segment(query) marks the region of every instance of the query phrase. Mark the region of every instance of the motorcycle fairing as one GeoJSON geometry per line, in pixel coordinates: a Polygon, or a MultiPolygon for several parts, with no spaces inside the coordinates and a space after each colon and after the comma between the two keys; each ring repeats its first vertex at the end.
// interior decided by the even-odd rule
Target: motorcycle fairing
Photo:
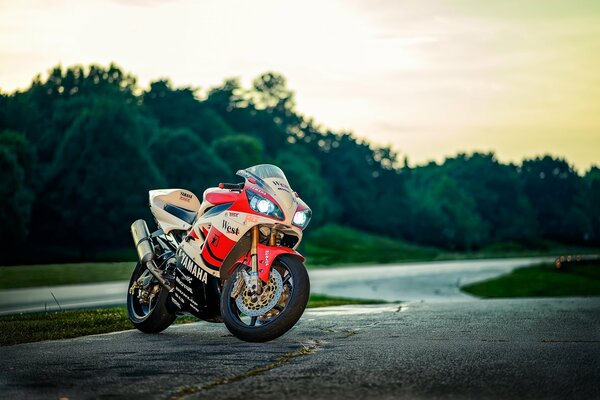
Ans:
{"type": "Polygon", "coordinates": [[[177,266],[175,270],[174,289],[169,295],[169,300],[167,304],[170,312],[177,313],[188,312],[203,320],[214,321],[219,321],[220,314],[219,303],[221,286],[219,277],[210,274],[197,263],[194,259],[184,252],[183,248],[179,248],[176,256],[177,262],[177,266]]]}
{"type": "MultiPolygon", "coordinates": [[[[274,261],[280,256],[284,254],[288,254],[297,258],[301,261],[306,260],[303,256],[292,248],[280,246],[270,246],[258,243],[257,247],[258,259],[258,274],[260,279],[264,282],[268,282],[270,271],[274,261]]],[[[251,265],[251,259],[250,252],[249,252],[236,261],[236,265],[240,263],[247,265],[251,265]]]]}
{"type": "Polygon", "coordinates": [[[227,203],[232,203],[236,201],[240,193],[227,191],[225,192],[222,191],[214,192],[209,192],[204,194],[204,199],[210,203],[215,205],[227,203]]]}
{"type": "MultiPolygon", "coordinates": [[[[188,259],[198,268],[210,275],[214,276],[218,278],[221,264],[215,261],[210,257],[207,261],[205,254],[209,254],[206,248],[207,241],[203,241],[205,242],[198,246],[189,242],[182,242],[179,250],[183,253],[181,262],[185,262],[184,267],[188,265],[188,259]]],[[[197,278],[201,280],[202,277],[198,271],[197,278]]],[[[189,270],[192,268],[186,268],[189,270]]]]}
{"type": "Polygon", "coordinates": [[[225,258],[237,242],[227,237],[224,233],[220,231],[214,226],[212,226],[202,246],[202,249],[200,255],[203,262],[207,267],[215,271],[219,271],[225,258]]]}
{"type": "Polygon", "coordinates": [[[198,198],[190,191],[183,189],[175,188],[177,189],[161,189],[149,191],[149,197],[150,209],[164,233],[167,234],[174,230],[181,230],[185,231],[190,229],[196,217],[196,214],[201,205],[198,198]]]}

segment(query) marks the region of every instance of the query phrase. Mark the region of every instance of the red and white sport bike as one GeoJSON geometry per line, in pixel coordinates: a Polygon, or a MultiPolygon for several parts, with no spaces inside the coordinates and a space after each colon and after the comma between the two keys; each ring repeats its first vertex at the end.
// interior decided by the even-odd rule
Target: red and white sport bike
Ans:
{"type": "Polygon", "coordinates": [[[309,278],[303,262],[304,258],[295,250],[311,217],[311,210],[290,187],[282,170],[273,165],[259,165],[237,172],[246,182],[238,184],[219,184],[219,188],[209,188],[204,192],[202,204],[191,191],[179,189],[153,190],[149,192],[151,211],[157,221],[159,230],[151,234],[144,220],[138,220],[132,224],[131,230],[139,259],[130,281],[127,300],[129,318],[138,330],[149,333],[160,332],[172,324],[177,315],[188,313],[210,322],[224,322],[231,333],[243,340],[257,342],[269,341],[285,333],[298,321],[306,307],[309,295],[309,278]]]}

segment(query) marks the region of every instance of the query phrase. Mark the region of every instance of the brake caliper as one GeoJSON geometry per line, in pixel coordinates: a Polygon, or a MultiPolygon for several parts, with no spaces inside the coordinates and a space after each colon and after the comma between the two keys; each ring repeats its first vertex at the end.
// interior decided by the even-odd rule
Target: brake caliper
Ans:
{"type": "Polygon", "coordinates": [[[250,276],[244,269],[237,274],[236,278],[236,282],[234,283],[234,287],[231,293],[231,297],[233,298],[237,298],[245,289],[248,285],[250,281],[250,276]]]}

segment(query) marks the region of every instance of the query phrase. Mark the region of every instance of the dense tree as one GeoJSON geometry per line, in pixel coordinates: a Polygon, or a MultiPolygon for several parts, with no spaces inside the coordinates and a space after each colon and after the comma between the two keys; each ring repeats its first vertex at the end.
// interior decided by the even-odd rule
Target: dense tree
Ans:
{"type": "Polygon", "coordinates": [[[585,175],[585,197],[588,203],[588,211],[590,227],[591,230],[588,237],[586,238],[595,243],[600,243],[600,168],[596,167],[592,167],[585,175]]]}
{"type": "Polygon", "coordinates": [[[247,168],[254,165],[265,163],[268,161],[264,153],[263,145],[261,141],[253,137],[245,135],[233,135],[218,139],[213,143],[212,147],[216,153],[227,165],[230,171],[235,172],[241,169],[247,168]]]}
{"type": "Polygon", "coordinates": [[[267,161],[279,165],[286,173],[291,185],[314,210],[312,226],[334,222],[393,237],[455,250],[472,250],[501,243],[534,246],[546,240],[584,244],[600,244],[600,170],[594,167],[582,178],[566,161],[548,156],[524,161],[520,166],[500,163],[492,154],[460,154],[443,161],[412,168],[401,166],[396,153],[389,148],[375,146],[348,133],[332,132],[296,111],[294,97],[283,76],[269,71],[255,79],[250,88],[243,88],[238,79],[228,79],[220,85],[203,92],[192,87],[175,87],[167,80],[154,81],[146,92],[137,87],[136,78],[114,65],[51,69],[46,78],[36,77],[28,89],[0,96],[0,220],[2,240],[2,244],[30,249],[31,260],[42,261],[41,247],[70,249],[74,242],[84,260],[105,249],[129,246],[128,224],[135,218],[148,217],[147,190],[160,187],[183,187],[200,195],[204,189],[221,181],[235,180],[236,170],[267,161]]]}
{"type": "Polygon", "coordinates": [[[473,198],[477,208],[477,212],[481,217],[489,231],[487,234],[491,240],[496,241],[516,240],[521,241],[531,240],[535,237],[536,227],[536,221],[528,198],[523,193],[523,183],[520,179],[516,166],[501,164],[496,160],[493,154],[475,153],[469,156],[461,154],[454,158],[447,159],[444,163],[442,169],[452,176],[469,196],[473,198]]]}
{"type": "Polygon", "coordinates": [[[478,247],[487,240],[488,232],[477,211],[477,205],[474,199],[462,188],[457,181],[447,175],[443,175],[437,179],[430,181],[420,188],[415,188],[409,192],[410,204],[414,208],[410,215],[410,229],[409,238],[415,241],[455,250],[471,250],[478,247]]]}
{"type": "Polygon", "coordinates": [[[26,142],[21,135],[10,131],[0,132],[0,228],[0,242],[4,254],[10,250],[14,250],[13,246],[20,243],[27,237],[33,199],[32,182],[30,177],[28,178],[32,157],[26,142]]]}
{"type": "Polygon", "coordinates": [[[64,240],[78,247],[83,259],[108,246],[123,245],[128,237],[128,227],[130,222],[138,218],[147,206],[147,190],[165,185],[164,180],[144,147],[154,126],[134,111],[136,107],[100,97],[91,101],[74,121],[60,142],[50,175],[42,191],[43,196],[37,199],[37,217],[41,222],[39,231],[40,239],[50,237],[54,240],[64,240]]]}
{"type": "Polygon", "coordinates": [[[534,209],[540,229],[540,234],[544,237],[558,240],[577,241],[583,239],[590,228],[586,222],[587,218],[583,214],[581,199],[583,186],[581,178],[565,160],[546,156],[541,158],[526,160],[522,163],[521,174],[524,185],[524,191],[534,209]]]}
{"type": "Polygon", "coordinates": [[[167,186],[188,189],[200,197],[205,188],[215,185],[222,181],[226,181],[232,175],[226,163],[221,159],[200,139],[190,131],[186,129],[173,130],[169,129],[163,129],[152,139],[149,149],[150,154],[154,163],[165,178],[167,186]]]}
{"type": "Polygon", "coordinates": [[[144,93],[143,98],[144,103],[159,122],[162,127],[171,128],[184,128],[190,130],[205,142],[210,143],[215,139],[235,134],[233,130],[222,118],[219,114],[197,99],[197,90],[187,87],[174,89],[168,81],[161,80],[151,83],[150,90],[144,93]]]}
{"type": "Polygon", "coordinates": [[[335,203],[343,200],[339,199],[334,199],[331,186],[323,177],[323,173],[321,164],[315,156],[311,155],[307,148],[296,146],[289,146],[288,148],[278,152],[275,163],[283,168],[291,186],[310,207],[313,212],[312,225],[317,226],[336,219],[339,214],[339,206],[335,203]]]}

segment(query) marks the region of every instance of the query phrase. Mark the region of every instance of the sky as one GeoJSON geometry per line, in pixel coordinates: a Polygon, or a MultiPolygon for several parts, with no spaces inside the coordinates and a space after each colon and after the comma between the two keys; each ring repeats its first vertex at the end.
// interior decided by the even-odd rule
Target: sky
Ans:
{"type": "Polygon", "coordinates": [[[14,1],[0,0],[0,90],[4,93],[27,88],[35,74],[47,72],[52,66],[114,62],[138,77],[142,87],[159,78],[169,78],[176,86],[191,86],[206,89],[221,83],[225,78],[240,77],[245,84],[266,71],[282,72],[295,94],[298,111],[334,131],[349,131],[378,145],[390,145],[413,166],[462,152],[493,151],[501,161],[512,162],[545,154],[564,157],[581,172],[600,163],[600,1],[513,0],[495,1],[465,0],[357,0],[250,1],[134,0],[66,0],[14,1]]]}

